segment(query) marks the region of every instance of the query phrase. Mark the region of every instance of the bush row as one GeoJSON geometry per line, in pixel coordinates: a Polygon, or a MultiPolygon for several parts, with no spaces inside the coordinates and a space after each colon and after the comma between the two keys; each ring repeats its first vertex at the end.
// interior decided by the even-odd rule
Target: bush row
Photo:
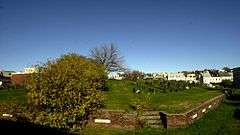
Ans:
{"type": "Polygon", "coordinates": [[[137,92],[138,90],[146,92],[165,92],[163,93],[170,92],[175,92],[184,90],[189,89],[191,89],[193,87],[199,87],[202,85],[194,82],[192,83],[184,81],[166,80],[138,80],[134,82],[135,87],[133,88],[133,92],[137,92]]]}

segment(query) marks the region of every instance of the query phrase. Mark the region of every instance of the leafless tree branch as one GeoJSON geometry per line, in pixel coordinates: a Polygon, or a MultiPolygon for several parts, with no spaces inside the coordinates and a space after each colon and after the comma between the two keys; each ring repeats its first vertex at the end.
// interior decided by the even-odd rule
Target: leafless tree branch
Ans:
{"type": "Polygon", "coordinates": [[[120,52],[118,48],[113,44],[109,44],[107,45],[103,45],[99,47],[96,47],[90,50],[90,57],[97,61],[99,64],[103,64],[105,67],[107,72],[108,72],[125,71],[124,61],[124,57],[122,56],[120,56],[120,52]]]}

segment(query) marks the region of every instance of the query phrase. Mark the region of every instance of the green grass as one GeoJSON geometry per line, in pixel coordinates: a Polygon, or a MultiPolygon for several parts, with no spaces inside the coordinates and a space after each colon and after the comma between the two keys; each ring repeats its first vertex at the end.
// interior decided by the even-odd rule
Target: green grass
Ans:
{"type": "Polygon", "coordinates": [[[109,90],[110,91],[104,92],[105,100],[105,105],[107,109],[116,109],[127,110],[132,108],[129,108],[130,103],[132,102],[135,97],[135,96],[132,91],[133,87],[132,81],[123,81],[109,80],[108,84],[109,90]]]}
{"type": "Polygon", "coordinates": [[[219,91],[209,91],[204,89],[198,88],[194,88],[194,89],[177,92],[169,93],[158,93],[154,95],[154,93],[151,97],[151,105],[158,110],[167,111],[165,112],[172,113],[177,113],[186,111],[195,107],[208,100],[221,94],[219,91]]]}
{"type": "MultiPolygon", "coordinates": [[[[84,129],[83,133],[87,135],[92,135],[90,134],[99,135],[116,135],[120,134],[133,135],[238,135],[240,132],[240,120],[237,119],[233,117],[234,111],[236,108],[236,106],[230,104],[224,103],[222,103],[217,109],[212,111],[208,113],[202,118],[194,123],[190,126],[186,128],[170,129],[156,129],[146,128],[138,130],[130,131],[113,129],[95,128],[88,128],[84,129]]],[[[239,103],[238,106],[240,105],[239,103]]]]}
{"type": "MultiPolygon", "coordinates": [[[[152,93],[149,95],[149,99],[150,99],[148,103],[150,107],[156,110],[164,111],[170,113],[176,113],[183,112],[201,104],[203,102],[221,94],[221,92],[216,90],[208,90],[200,88],[194,88],[190,90],[179,91],[177,92],[161,93],[155,92],[157,93],[152,93]]],[[[109,91],[105,92],[105,107],[112,110],[116,109],[127,110],[132,110],[130,106],[130,104],[134,103],[139,95],[134,93],[133,94],[133,90],[134,84],[130,81],[121,81],[111,80],[107,83],[109,83],[109,91]]],[[[146,96],[145,92],[142,96],[146,96]]]]}
{"type": "MultiPolygon", "coordinates": [[[[150,99],[148,103],[148,105],[152,108],[156,110],[165,111],[169,113],[172,113],[183,112],[193,107],[198,105],[207,100],[220,94],[220,92],[211,90],[211,91],[205,89],[195,88],[194,89],[182,91],[165,93],[157,93],[157,91],[154,95],[153,93],[149,95],[150,99]]],[[[134,93],[133,94],[133,89],[134,85],[132,81],[123,81],[109,80],[108,84],[109,88],[109,91],[104,92],[105,100],[105,108],[115,110],[126,110],[130,111],[134,110],[129,106],[132,104],[136,101],[137,97],[143,97],[147,94],[145,93],[138,95],[134,93]]],[[[0,102],[13,102],[22,103],[22,104],[26,103],[26,90],[22,89],[11,89],[9,90],[0,90],[0,102]]]]}
{"type": "Polygon", "coordinates": [[[26,90],[24,89],[2,89],[4,90],[0,90],[0,102],[3,103],[16,103],[25,104],[27,102],[26,95],[26,90]]]}

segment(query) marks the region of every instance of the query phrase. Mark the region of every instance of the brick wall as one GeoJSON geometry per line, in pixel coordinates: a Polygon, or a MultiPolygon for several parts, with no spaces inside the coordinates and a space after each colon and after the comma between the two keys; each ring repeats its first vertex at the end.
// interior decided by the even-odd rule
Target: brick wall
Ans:
{"type": "Polygon", "coordinates": [[[221,95],[216,97],[212,99],[205,102],[199,106],[195,108],[184,113],[176,114],[169,114],[162,112],[166,118],[166,122],[165,124],[167,128],[182,127],[184,127],[191,124],[196,120],[200,118],[209,111],[219,106],[219,105],[223,100],[225,96],[224,94],[221,95]]]}
{"type": "MultiPolygon", "coordinates": [[[[196,120],[200,118],[204,115],[209,111],[219,106],[219,105],[223,100],[225,96],[226,95],[222,94],[203,103],[199,106],[192,109],[184,113],[174,114],[170,114],[163,112],[159,112],[160,120],[161,121],[159,126],[161,127],[162,126],[166,128],[174,128],[183,127],[187,126],[191,124],[196,120]]],[[[138,126],[138,120],[136,112],[131,113],[119,110],[102,110],[94,115],[91,120],[88,126],[99,127],[119,128],[122,129],[133,129],[138,126]],[[105,124],[100,124],[94,123],[94,119],[106,119],[111,121],[111,123],[105,124]]]]}
{"type": "Polygon", "coordinates": [[[90,121],[89,126],[100,127],[118,128],[127,129],[134,129],[137,124],[137,115],[135,113],[131,113],[120,110],[103,110],[95,114],[92,118],[91,123],[90,121]],[[99,123],[94,123],[94,119],[106,119],[111,120],[111,123],[107,124],[99,123]]]}
{"type": "Polygon", "coordinates": [[[32,74],[13,74],[11,78],[11,81],[13,85],[21,85],[21,86],[25,84],[26,78],[30,76],[32,74]]]}

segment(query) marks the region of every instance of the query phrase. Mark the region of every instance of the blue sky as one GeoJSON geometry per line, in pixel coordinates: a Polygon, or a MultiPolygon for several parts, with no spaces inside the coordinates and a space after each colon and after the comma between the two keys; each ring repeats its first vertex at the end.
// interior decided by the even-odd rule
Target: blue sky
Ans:
{"type": "Polygon", "coordinates": [[[84,55],[88,55],[89,49],[102,44],[114,43],[118,46],[129,68],[140,70],[147,72],[191,70],[209,68],[221,68],[225,66],[233,67],[240,66],[240,1],[238,0],[138,0],[38,0],[0,0],[0,69],[9,70],[21,70],[26,67],[45,61],[49,58],[55,58],[67,52],[75,52],[84,55]]]}

